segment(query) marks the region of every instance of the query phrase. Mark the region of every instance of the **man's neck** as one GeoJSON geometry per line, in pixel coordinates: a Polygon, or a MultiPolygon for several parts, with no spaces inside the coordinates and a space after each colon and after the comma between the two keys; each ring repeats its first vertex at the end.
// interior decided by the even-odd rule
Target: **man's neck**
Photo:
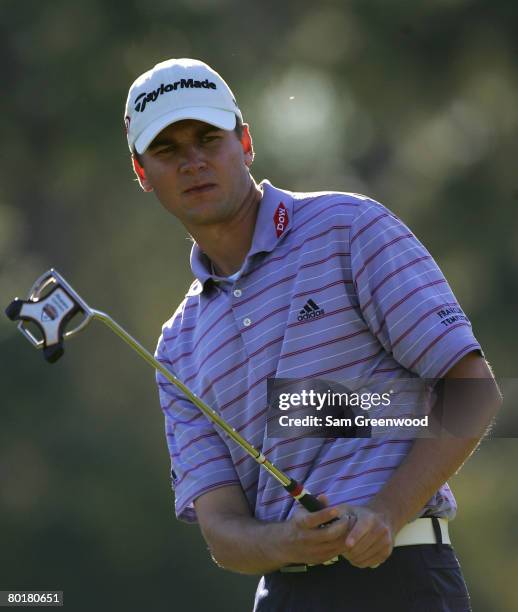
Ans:
{"type": "Polygon", "coordinates": [[[192,234],[199,247],[212,261],[216,273],[221,276],[228,276],[236,272],[240,269],[251,246],[254,233],[258,209],[263,194],[252,177],[250,187],[235,217],[225,224],[203,228],[192,234]]]}

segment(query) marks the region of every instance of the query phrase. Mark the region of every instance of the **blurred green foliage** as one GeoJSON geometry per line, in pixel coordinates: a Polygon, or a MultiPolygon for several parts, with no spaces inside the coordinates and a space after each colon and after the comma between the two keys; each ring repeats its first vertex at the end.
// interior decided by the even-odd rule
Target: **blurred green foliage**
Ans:
{"type": "MultiPolygon", "coordinates": [[[[228,80],[251,127],[257,155],[253,175],[293,190],[334,189],[365,193],[382,201],[406,221],[434,255],[471,320],[497,376],[516,377],[516,308],[518,300],[518,181],[516,168],[518,132],[518,9],[512,0],[435,0],[431,2],[368,0],[275,3],[228,0],[158,0],[150,3],[89,0],[42,2],[27,0],[21,3],[4,2],[0,26],[4,110],[0,116],[3,139],[0,188],[0,297],[4,306],[16,295],[24,295],[38,275],[55,265],[93,305],[107,311],[152,350],[163,321],[168,318],[190,284],[189,241],[178,223],[137,187],[131,172],[122,118],[127,89],[136,76],[157,62],[170,57],[195,56],[213,65],[228,80]]],[[[0,589],[63,589],[68,609],[236,610],[249,610],[256,579],[223,572],[212,564],[197,528],[175,522],[169,483],[169,462],[152,371],[106,330],[98,327],[67,345],[67,359],[49,367],[5,318],[0,318],[2,409],[0,415],[0,589]]],[[[518,572],[518,495],[513,467],[518,459],[517,440],[487,440],[452,483],[461,509],[452,529],[476,610],[507,612],[518,609],[514,580],[518,572]]]]}

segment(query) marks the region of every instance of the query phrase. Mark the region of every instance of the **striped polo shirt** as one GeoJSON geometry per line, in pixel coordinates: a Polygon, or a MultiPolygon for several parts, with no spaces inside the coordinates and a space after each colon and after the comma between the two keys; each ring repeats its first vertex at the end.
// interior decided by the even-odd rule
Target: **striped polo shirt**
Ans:
{"type": "MultiPolygon", "coordinates": [[[[467,353],[481,348],[447,281],[427,249],[395,214],[378,202],[358,194],[336,192],[296,193],[276,188],[265,180],[252,243],[237,279],[224,280],[214,275],[208,258],[195,243],[190,257],[195,281],[172,317],[164,324],[156,352],[157,358],[276,466],[305,485],[314,495],[325,493],[333,505],[344,502],[362,506],[383,487],[408,453],[413,440],[385,437],[348,439],[304,437],[270,438],[266,436],[267,378],[320,378],[337,381],[440,378],[467,353]]],[[[181,394],[158,372],[157,380],[165,424],[177,518],[196,522],[193,500],[207,492],[228,485],[241,485],[255,518],[270,521],[286,520],[295,503],[279,484],[181,394]]],[[[457,506],[448,484],[443,485],[419,513],[453,519],[457,506]]]]}

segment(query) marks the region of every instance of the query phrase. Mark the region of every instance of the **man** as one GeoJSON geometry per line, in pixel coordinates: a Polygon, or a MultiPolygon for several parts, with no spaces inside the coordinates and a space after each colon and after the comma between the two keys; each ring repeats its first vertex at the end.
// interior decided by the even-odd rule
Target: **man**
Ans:
{"type": "MultiPolygon", "coordinates": [[[[182,303],[163,328],[156,356],[275,464],[319,495],[326,508],[312,514],[295,505],[285,491],[161,376],[157,376],[170,453],[177,517],[198,522],[217,564],[232,571],[262,575],[256,595],[255,610],[326,610],[469,610],[469,599],[459,565],[449,542],[447,521],[454,518],[457,504],[446,482],[476,447],[478,438],[321,438],[298,436],[284,439],[268,438],[266,429],[268,378],[322,378],[334,380],[473,378],[494,380],[470,325],[436,263],[410,230],[386,207],[366,197],[348,193],[294,193],[273,187],[267,180],[258,185],[250,174],[254,153],[250,131],[226,82],[206,64],[192,59],[173,59],[157,65],[134,82],[127,98],[125,120],[134,169],[143,189],[156,195],[161,204],[181,222],[194,240],[190,261],[195,280],[182,303]]],[[[483,413],[482,430],[491,417],[483,413]]]]}

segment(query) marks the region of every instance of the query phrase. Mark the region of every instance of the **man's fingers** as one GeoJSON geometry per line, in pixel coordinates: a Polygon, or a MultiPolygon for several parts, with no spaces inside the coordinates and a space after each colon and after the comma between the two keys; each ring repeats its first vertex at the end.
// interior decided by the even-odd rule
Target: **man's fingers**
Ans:
{"type": "Polygon", "coordinates": [[[388,526],[381,524],[375,524],[365,531],[361,537],[357,538],[352,531],[346,539],[346,549],[351,556],[359,557],[364,555],[372,548],[379,545],[387,547],[392,545],[391,535],[388,526]],[[347,545],[350,540],[351,534],[353,537],[353,544],[350,546],[347,545]]]}
{"type": "Polygon", "coordinates": [[[377,566],[388,558],[392,551],[393,547],[393,541],[390,529],[386,524],[377,521],[371,517],[367,517],[362,520],[362,524],[355,533],[354,528],[346,539],[346,543],[352,540],[352,546],[346,547],[343,553],[352,564],[360,568],[377,566]]]}
{"type": "Polygon", "coordinates": [[[358,543],[372,528],[372,518],[369,516],[362,516],[360,515],[357,519],[349,534],[346,539],[345,544],[348,549],[351,549],[358,544],[358,543]]]}
{"type": "Polygon", "coordinates": [[[323,494],[321,494],[317,496],[317,498],[320,502],[321,501],[324,506],[327,507],[329,506],[329,501],[327,495],[323,494]]]}
{"type": "Polygon", "coordinates": [[[375,551],[360,559],[353,559],[355,560],[348,559],[351,564],[356,567],[361,568],[370,568],[374,569],[380,565],[387,560],[391,553],[385,549],[375,551]]]}
{"type": "Polygon", "coordinates": [[[338,517],[338,511],[336,507],[327,507],[316,512],[299,514],[296,519],[299,526],[308,529],[312,529],[329,522],[338,517]]]}
{"type": "Polygon", "coordinates": [[[343,539],[348,533],[350,529],[350,525],[351,517],[348,515],[340,518],[329,524],[324,526],[324,528],[319,530],[319,539],[323,542],[332,542],[336,540],[336,544],[343,546],[343,539]]]}
{"type": "Polygon", "coordinates": [[[388,539],[378,539],[362,553],[348,555],[347,557],[350,563],[359,568],[376,567],[385,561],[390,555],[393,549],[392,542],[388,539]]]}

